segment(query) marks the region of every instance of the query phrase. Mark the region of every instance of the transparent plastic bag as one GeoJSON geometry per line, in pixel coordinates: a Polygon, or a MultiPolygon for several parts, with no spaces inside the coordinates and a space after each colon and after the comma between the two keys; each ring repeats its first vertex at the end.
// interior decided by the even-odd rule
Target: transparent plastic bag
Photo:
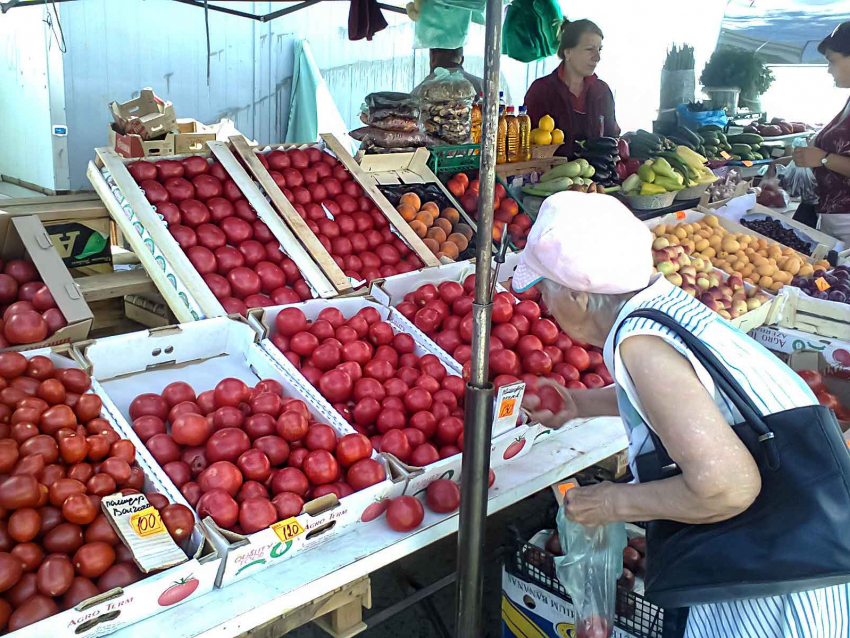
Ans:
{"type": "Polygon", "coordinates": [[[461,69],[452,69],[438,68],[415,89],[414,95],[420,99],[421,114],[420,119],[422,130],[427,134],[441,139],[450,144],[467,144],[471,137],[471,112],[475,90],[472,84],[464,75],[461,69]]]}
{"type": "Polygon", "coordinates": [[[566,520],[563,505],[557,513],[557,525],[564,556],[555,558],[556,574],[574,603],[576,617],[576,638],[608,638],[613,635],[613,619],[615,610],[617,581],[623,571],[623,550],[627,543],[624,523],[614,523],[603,526],[591,528],[566,520]]]}
{"type": "Polygon", "coordinates": [[[780,184],[787,192],[792,197],[800,197],[803,202],[810,203],[816,203],[818,199],[815,176],[811,169],[798,167],[793,160],[779,173],[780,184]]]}
{"type": "Polygon", "coordinates": [[[415,97],[408,93],[390,92],[375,92],[366,96],[360,112],[366,112],[374,119],[381,119],[390,116],[417,118],[419,117],[419,100],[415,97]]]}
{"type": "Polygon", "coordinates": [[[408,148],[441,145],[441,141],[418,131],[394,131],[371,127],[363,127],[350,132],[351,137],[361,142],[368,147],[397,148],[408,148]]]}

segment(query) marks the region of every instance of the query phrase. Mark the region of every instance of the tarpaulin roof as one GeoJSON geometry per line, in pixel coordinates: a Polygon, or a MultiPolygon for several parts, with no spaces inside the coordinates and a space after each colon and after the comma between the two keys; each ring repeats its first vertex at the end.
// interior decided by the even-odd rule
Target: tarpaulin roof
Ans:
{"type": "Polygon", "coordinates": [[[720,44],[750,49],[760,49],[769,62],[804,63],[825,63],[824,58],[817,51],[817,44],[841,22],[850,20],[850,1],[820,0],[730,0],[722,26],[720,44]]]}

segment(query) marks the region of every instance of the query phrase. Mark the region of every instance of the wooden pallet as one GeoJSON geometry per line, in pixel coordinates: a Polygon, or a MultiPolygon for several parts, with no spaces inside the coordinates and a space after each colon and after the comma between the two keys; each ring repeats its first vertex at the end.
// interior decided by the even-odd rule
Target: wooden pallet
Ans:
{"type": "Polygon", "coordinates": [[[285,612],[278,618],[241,634],[236,638],[278,638],[312,621],[333,638],[349,638],[359,634],[368,628],[362,620],[362,608],[371,609],[371,586],[369,577],[365,576],[299,607],[285,612]]]}

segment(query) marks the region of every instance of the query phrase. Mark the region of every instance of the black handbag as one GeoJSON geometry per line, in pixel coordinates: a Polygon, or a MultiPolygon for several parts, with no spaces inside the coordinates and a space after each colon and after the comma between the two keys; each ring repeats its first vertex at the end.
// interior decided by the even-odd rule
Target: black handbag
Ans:
{"type": "MultiPolygon", "coordinates": [[[[706,346],[670,316],[653,309],[639,309],[628,316],[652,319],[678,335],[711,375],[712,379],[744,417],[744,423],[731,426],[757,462],[763,486],[759,495],[746,511],[725,521],[700,526],[664,520],[650,522],[647,530],[648,558],[645,582],[647,597],[658,606],[676,608],[741,599],[767,597],[823,588],[850,582],[850,453],[833,412],[822,405],[805,406],[761,416],[750,398],[706,346]]],[[[640,482],[664,479],[681,473],[652,429],[648,428],[656,450],[636,457],[636,467],[640,482]]]]}

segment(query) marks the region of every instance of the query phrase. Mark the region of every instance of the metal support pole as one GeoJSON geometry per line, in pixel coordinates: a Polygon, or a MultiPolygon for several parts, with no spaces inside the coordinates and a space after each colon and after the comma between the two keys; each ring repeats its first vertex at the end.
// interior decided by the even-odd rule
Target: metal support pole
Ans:
{"type": "Polygon", "coordinates": [[[480,186],[476,256],[476,285],[474,294],[471,375],[466,387],[464,444],[457,556],[458,576],[456,591],[456,637],[461,638],[476,638],[482,635],[483,559],[486,524],[490,442],[494,409],[493,405],[494,391],[488,380],[488,357],[492,302],[490,280],[492,250],[493,208],[497,152],[499,79],[501,44],[502,0],[487,0],[485,30],[485,64],[479,180],[480,186]]]}

